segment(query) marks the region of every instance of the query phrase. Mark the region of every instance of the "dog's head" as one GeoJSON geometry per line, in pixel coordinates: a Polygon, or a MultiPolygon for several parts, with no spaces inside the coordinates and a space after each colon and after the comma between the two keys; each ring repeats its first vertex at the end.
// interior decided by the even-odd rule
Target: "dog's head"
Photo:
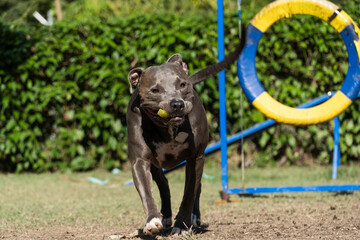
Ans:
{"type": "Polygon", "coordinates": [[[193,105],[192,103],[194,96],[192,83],[188,80],[188,69],[186,63],[183,62],[181,57],[178,53],[169,58],[167,62],[159,66],[153,66],[146,69],[140,68],[136,68],[130,71],[128,77],[131,86],[134,86],[138,88],[140,97],[140,106],[146,113],[157,125],[164,126],[175,126],[183,123],[185,116],[191,112],[193,105]],[[159,109],[163,109],[171,115],[168,117],[160,117],[157,113],[159,109]]]}

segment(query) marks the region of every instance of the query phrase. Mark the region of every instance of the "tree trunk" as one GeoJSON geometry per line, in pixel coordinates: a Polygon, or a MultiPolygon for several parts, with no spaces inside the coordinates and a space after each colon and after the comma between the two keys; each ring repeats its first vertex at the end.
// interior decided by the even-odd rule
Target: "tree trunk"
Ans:
{"type": "Polygon", "coordinates": [[[62,20],[62,12],[61,7],[60,0],[55,0],[55,5],[57,17],[57,20],[62,20]]]}

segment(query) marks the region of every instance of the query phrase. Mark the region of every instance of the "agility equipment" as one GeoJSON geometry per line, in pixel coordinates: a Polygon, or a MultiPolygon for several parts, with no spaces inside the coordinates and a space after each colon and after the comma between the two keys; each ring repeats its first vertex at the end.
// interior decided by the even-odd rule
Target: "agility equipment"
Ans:
{"type": "MultiPolygon", "coordinates": [[[[349,191],[360,190],[360,185],[331,185],[309,186],[281,186],[275,187],[229,188],[228,179],[227,145],[238,141],[253,134],[268,128],[278,123],[285,123],[297,125],[306,125],[320,123],[334,118],[333,174],[331,178],[336,179],[337,169],[340,165],[339,139],[340,135],[340,122],[337,116],[349,106],[356,97],[360,97],[359,91],[360,79],[360,68],[359,64],[360,58],[359,29],[348,15],[334,4],[323,0],[278,0],[267,6],[254,17],[247,28],[247,36],[246,43],[237,65],[240,84],[249,100],[262,112],[271,119],[250,128],[227,138],[226,133],[225,70],[219,74],[220,141],[221,142],[210,146],[205,150],[206,154],[221,148],[222,194],[223,200],[229,201],[229,194],[244,194],[290,192],[335,191],[349,191]],[[335,93],[326,94],[296,108],[290,108],[278,102],[267,94],[258,79],[255,67],[255,60],[258,43],[265,31],[277,20],[290,17],[295,14],[304,14],[316,16],[330,23],[341,35],[347,47],[349,66],[345,80],[340,90],[335,93]]],[[[224,58],[224,37],[223,4],[222,0],[217,0],[218,10],[218,42],[219,62],[224,58]]],[[[237,16],[241,17],[240,8],[237,16]]]]}
{"type": "Polygon", "coordinates": [[[246,44],[238,62],[238,73],[240,83],[247,97],[258,110],[268,117],[282,123],[298,125],[304,125],[315,124],[327,121],[337,116],[347,108],[356,97],[359,91],[360,83],[360,46],[359,39],[360,31],[351,17],[338,7],[332,3],[324,0],[279,0],[270,4],[261,10],[251,21],[247,28],[247,35],[246,44]],[[326,21],[339,32],[347,47],[349,67],[345,80],[339,91],[329,100],[317,106],[307,109],[297,109],[286,106],[273,99],[264,89],[257,76],[255,65],[256,52],[259,41],[266,30],[277,21],[282,18],[288,18],[297,14],[303,14],[315,16],[326,21]]]}

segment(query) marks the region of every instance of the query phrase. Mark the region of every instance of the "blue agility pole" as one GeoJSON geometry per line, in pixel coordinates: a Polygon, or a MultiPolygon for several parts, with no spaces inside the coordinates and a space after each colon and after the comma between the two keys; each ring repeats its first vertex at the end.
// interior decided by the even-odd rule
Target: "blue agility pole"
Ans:
{"type": "Polygon", "coordinates": [[[225,193],[228,194],[250,194],[271,193],[275,193],[296,192],[322,192],[343,191],[355,191],[360,190],[360,185],[318,185],[314,186],[294,186],[272,187],[254,187],[242,189],[243,188],[231,188],[225,193]]]}
{"type": "MultiPolygon", "coordinates": [[[[219,73],[219,103],[220,125],[220,132],[221,154],[221,158],[222,188],[227,190],[228,186],[227,184],[228,180],[227,151],[227,144],[226,121],[226,112],[225,77],[225,72],[224,70],[219,73]]],[[[217,16],[218,38],[218,58],[219,62],[225,58],[224,47],[224,27],[223,0],[217,0],[217,16]]]]}
{"type": "Polygon", "coordinates": [[[337,177],[337,169],[340,165],[340,147],[339,143],[340,139],[340,121],[338,117],[335,117],[334,120],[334,139],[333,158],[333,165],[332,174],[332,178],[334,181],[337,177]]]}

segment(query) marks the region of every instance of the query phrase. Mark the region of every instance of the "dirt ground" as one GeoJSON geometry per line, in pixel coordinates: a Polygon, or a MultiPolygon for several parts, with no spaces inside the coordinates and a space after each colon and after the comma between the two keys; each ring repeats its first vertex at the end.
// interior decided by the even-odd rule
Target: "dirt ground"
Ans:
{"type": "Polygon", "coordinates": [[[90,224],[75,224],[70,226],[58,225],[54,223],[47,227],[17,231],[16,229],[1,232],[0,239],[360,239],[360,192],[352,193],[296,193],[276,195],[261,195],[242,197],[234,196],[230,197],[237,202],[216,205],[212,202],[207,203],[206,211],[202,213],[203,225],[192,234],[188,236],[169,236],[166,231],[153,238],[146,237],[134,230],[141,227],[142,218],[138,218],[138,223],[134,223],[124,227],[90,224]]]}
{"type": "MultiPolygon", "coordinates": [[[[213,178],[203,178],[200,202],[202,225],[188,236],[171,236],[167,230],[152,238],[146,237],[138,231],[145,225],[145,218],[140,199],[134,186],[125,184],[131,177],[131,171],[122,171],[118,176],[105,171],[98,171],[66,174],[60,173],[30,174],[0,174],[0,239],[19,240],[55,240],[75,240],[148,239],[181,239],[185,240],[198,239],[212,240],[233,239],[360,239],[360,191],[348,192],[318,192],[296,193],[260,194],[243,196],[231,195],[231,202],[219,204],[221,184],[221,173],[217,167],[206,166],[204,172],[213,178]],[[90,176],[109,180],[108,184],[100,185],[87,181],[90,176]]],[[[342,166],[338,173],[338,180],[331,180],[331,167],[302,167],[251,169],[246,170],[246,187],[259,186],[282,186],[342,184],[360,184],[360,165],[342,166]]],[[[182,197],[185,178],[184,169],[180,169],[167,175],[170,187],[173,216],[177,213],[182,197]]],[[[238,168],[230,167],[229,186],[234,187],[240,185],[241,173],[238,168]]],[[[158,189],[153,188],[156,202],[160,203],[158,189]]]]}

